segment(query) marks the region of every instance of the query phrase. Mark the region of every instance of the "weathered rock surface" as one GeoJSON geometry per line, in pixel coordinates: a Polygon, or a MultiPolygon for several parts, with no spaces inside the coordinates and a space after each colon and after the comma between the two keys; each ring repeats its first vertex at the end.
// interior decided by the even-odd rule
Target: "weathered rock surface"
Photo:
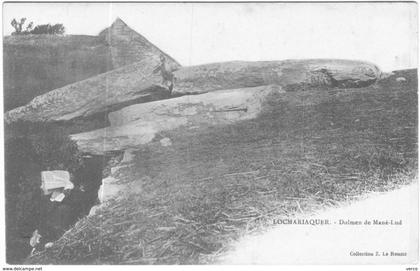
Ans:
{"type": "Polygon", "coordinates": [[[102,178],[102,183],[99,188],[97,195],[98,197],[99,203],[91,208],[89,212],[89,216],[93,216],[102,208],[106,208],[111,200],[120,198],[125,196],[131,193],[137,193],[141,192],[142,188],[142,179],[130,183],[120,182],[122,181],[114,176],[117,170],[128,166],[120,164],[121,165],[116,166],[114,172],[111,171],[111,175],[103,179],[102,178]]]}
{"type": "Polygon", "coordinates": [[[258,62],[244,62],[240,61],[221,63],[216,63],[182,68],[175,72],[176,81],[174,91],[176,93],[182,94],[201,93],[219,89],[225,89],[247,87],[251,87],[263,85],[276,84],[281,86],[287,91],[299,87],[311,86],[312,87],[359,87],[368,85],[379,79],[381,73],[378,67],[372,64],[360,61],[327,59],[310,59],[305,60],[266,61],[258,62]]]}
{"type": "Polygon", "coordinates": [[[189,95],[176,98],[140,104],[131,105],[120,110],[112,112],[108,115],[111,126],[119,126],[127,124],[137,120],[157,122],[166,120],[168,118],[189,118],[193,122],[197,124],[221,124],[247,116],[254,117],[261,111],[262,104],[270,93],[276,92],[277,93],[284,92],[280,87],[274,85],[262,86],[250,88],[245,88],[225,90],[221,90],[198,95],[189,95]]]}
{"type": "MultiPolygon", "coordinates": [[[[287,91],[294,91],[307,87],[357,87],[369,85],[377,80],[380,76],[380,70],[374,65],[365,62],[345,60],[298,60],[251,62],[226,62],[181,68],[175,72],[175,86],[173,92],[178,95],[203,93],[218,90],[244,88],[268,85],[278,85],[287,91]]],[[[5,113],[5,119],[8,123],[19,120],[40,121],[68,120],[101,112],[113,111],[127,103],[140,103],[148,101],[161,99],[167,93],[165,88],[161,85],[162,81],[159,75],[152,73],[153,68],[159,63],[153,58],[149,58],[140,62],[58,89],[37,97],[27,105],[5,113]]]]}
{"type": "Polygon", "coordinates": [[[132,29],[118,17],[113,24],[108,28],[102,31],[99,35],[100,38],[103,38],[110,47],[112,62],[115,67],[122,67],[142,60],[148,58],[152,58],[158,61],[161,54],[165,55],[167,62],[172,65],[180,67],[181,65],[173,58],[162,51],[144,37],[132,29]]]}
{"type": "Polygon", "coordinates": [[[70,120],[74,118],[86,116],[105,111],[112,110],[113,106],[117,106],[135,100],[138,102],[160,99],[167,93],[167,90],[159,86],[161,79],[159,75],[152,75],[153,66],[159,65],[154,59],[146,59],[137,63],[90,78],[49,92],[33,99],[29,104],[12,110],[5,113],[5,122],[9,123],[20,120],[31,121],[49,121],[70,120]]]}
{"type": "Polygon", "coordinates": [[[120,186],[122,186],[118,184],[118,179],[116,179],[112,177],[108,177],[104,179],[103,179],[100,187],[98,191],[98,198],[101,204],[102,203],[112,198],[116,198],[121,191],[120,186]]]}
{"type": "MultiPolygon", "coordinates": [[[[269,86],[218,91],[199,95],[186,96],[159,101],[134,105],[128,107],[110,114],[111,126],[106,128],[84,133],[72,135],[71,138],[76,141],[80,150],[84,152],[95,154],[102,154],[107,152],[127,149],[152,142],[160,132],[168,131],[179,128],[188,129],[197,129],[207,127],[211,125],[225,125],[237,122],[243,120],[255,118],[263,110],[264,104],[273,94],[284,92],[279,86],[269,86]]],[[[163,145],[169,146],[166,141],[163,145]]]]}

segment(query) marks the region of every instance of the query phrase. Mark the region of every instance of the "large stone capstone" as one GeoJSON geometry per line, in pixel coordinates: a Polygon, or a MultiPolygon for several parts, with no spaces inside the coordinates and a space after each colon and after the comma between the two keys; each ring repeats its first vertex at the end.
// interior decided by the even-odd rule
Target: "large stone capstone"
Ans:
{"type": "MultiPolygon", "coordinates": [[[[277,85],[288,91],[296,91],[310,87],[336,87],[341,88],[366,86],[376,81],[380,76],[381,72],[375,65],[361,61],[312,59],[314,60],[305,60],[267,61],[259,62],[229,62],[209,64],[182,68],[174,72],[175,82],[172,96],[190,94],[195,94],[227,89],[235,89],[271,85],[277,85]]],[[[160,74],[153,73],[153,69],[160,63],[152,57],[128,66],[72,84],[37,97],[28,104],[5,113],[6,124],[19,120],[34,121],[49,121],[68,120],[87,116],[101,112],[111,112],[130,104],[147,102],[160,99],[169,93],[166,86],[162,85],[162,79],[160,74]]]]}
{"type": "MultiPolygon", "coordinates": [[[[98,154],[132,148],[152,142],[160,133],[180,128],[185,129],[202,129],[213,125],[228,125],[243,120],[256,118],[262,112],[265,102],[269,100],[270,96],[283,92],[282,88],[271,85],[251,88],[224,90],[198,95],[185,96],[172,99],[134,105],[125,108],[110,114],[111,127],[73,135],[70,137],[75,141],[82,152],[98,154]]],[[[164,139],[162,145],[169,146],[169,139],[164,139]]]]}

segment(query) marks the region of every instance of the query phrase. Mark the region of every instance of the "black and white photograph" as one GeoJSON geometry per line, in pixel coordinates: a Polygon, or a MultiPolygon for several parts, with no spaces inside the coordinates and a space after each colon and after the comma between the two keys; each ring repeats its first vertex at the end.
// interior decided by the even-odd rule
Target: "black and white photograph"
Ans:
{"type": "Polygon", "coordinates": [[[97,265],[202,265],[236,266],[299,265],[375,265],[392,266],[397,270],[418,270],[419,250],[418,127],[418,6],[416,2],[61,2],[6,2],[2,4],[3,114],[3,172],[1,266],[4,270],[46,270],[71,265],[92,270],[97,265]]]}

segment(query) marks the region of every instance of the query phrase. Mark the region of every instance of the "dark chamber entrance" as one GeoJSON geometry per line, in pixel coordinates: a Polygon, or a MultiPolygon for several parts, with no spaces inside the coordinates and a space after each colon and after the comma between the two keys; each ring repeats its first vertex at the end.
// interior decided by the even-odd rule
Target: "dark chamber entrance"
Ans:
{"type": "Polygon", "coordinates": [[[56,240],[79,219],[88,214],[91,207],[97,203],[97,192],[101,184],[103,167],[106,162],[102,156],[91,156],[82,158],[79,166],[68,169],[63,164],[61,168],[45,167],[31,141],[25,137],[12,137],[5,140],[5,187],[6,213],[6,261],[10,264],[21,264],[30,253],[32,249],[29,242],[33,232],[37,229],[41,237],[39,247],[42,247],[46,243],[56,240]],[[49,195],[45,196],[40,188],[41,184],[41,171],[57,169],[68,170],[71,174],[74,188],[62,202],[52,202],[49,195]]]}

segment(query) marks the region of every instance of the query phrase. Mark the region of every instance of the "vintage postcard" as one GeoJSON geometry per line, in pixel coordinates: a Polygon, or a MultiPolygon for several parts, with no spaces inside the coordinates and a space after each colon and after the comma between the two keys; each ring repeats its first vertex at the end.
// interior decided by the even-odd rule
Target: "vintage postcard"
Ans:
{"type": "Polygon", "coordinates": [[[4,134],[4,217],[3,270],[24,270],[22,266],[42,266],[52,265],[131,265],[394,265],[397,270],[417,270],[419,250],[418,243],[418,5],[414,2],[215,2],[211,3],[189,2],[3,2],[3,110],[4,134]]]}

